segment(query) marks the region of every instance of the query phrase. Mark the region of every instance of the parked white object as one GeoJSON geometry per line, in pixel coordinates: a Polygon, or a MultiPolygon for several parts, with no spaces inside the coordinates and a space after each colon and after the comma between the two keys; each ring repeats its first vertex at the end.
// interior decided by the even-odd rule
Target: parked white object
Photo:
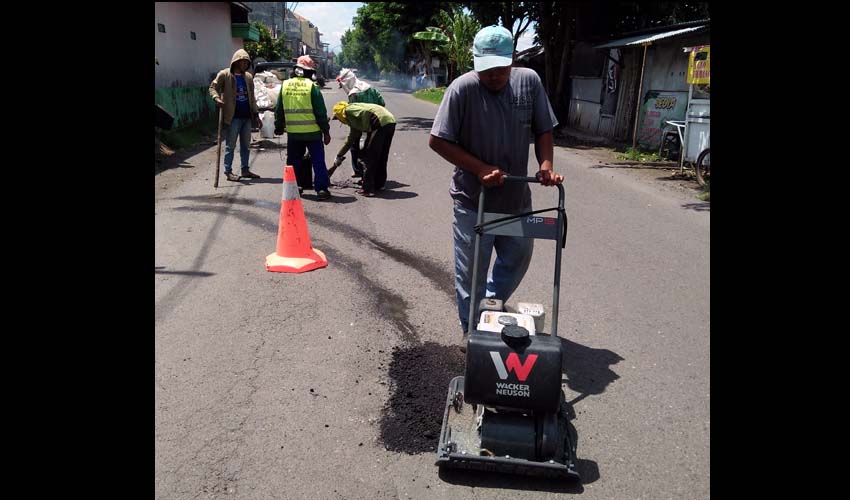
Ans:
{"type": "Polygon", "coordinates": [[[517,313],[524,314],[531,316],[533,318],[536,330],[542,332],[544,328],[545,314],[544,304],[521,302],[517,304],[517,313]]]}
{"type": "Polygon", "coordinates": [[[477,330],[499,333],[505,325],[498,320],[502,317],[511,317],[516,320],[516,324],[528,330],[530,335],[535,335],[536,333],[534,318],[527,314],[511,313],[495,311],[482,311],[479,322],[477,326],[477,330]]]}
{"type": "Polygon", "coordinates": [[[262,124],[261,129],[261,138],[274,138],[274,113],[271,111],[265,111],[260,114],[262,124]]]}

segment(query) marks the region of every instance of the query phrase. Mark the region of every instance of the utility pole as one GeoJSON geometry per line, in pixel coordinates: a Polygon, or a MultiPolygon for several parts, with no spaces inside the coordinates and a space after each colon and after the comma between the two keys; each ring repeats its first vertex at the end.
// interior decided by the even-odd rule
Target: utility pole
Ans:
{"type": "Polygon", "coordinates": [[[276,12],[276,8],[277,2],[273,2],[271,7],[272,11],[272,37],[273,39],[277,39],[277,31],[276,12]]]}

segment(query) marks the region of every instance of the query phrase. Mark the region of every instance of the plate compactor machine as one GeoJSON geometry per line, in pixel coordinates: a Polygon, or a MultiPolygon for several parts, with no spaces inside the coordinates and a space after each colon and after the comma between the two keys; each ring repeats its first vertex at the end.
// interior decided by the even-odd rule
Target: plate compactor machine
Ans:
{"type": "MultiPolygon", "coordinates": [[[[450,381],[435,465],[449,468],[470,469],[576,480],[580,480],[575,463],[575,440],[570,432],[568,412],[561,386],[563,347],[557,334],[561,255],[566,240],[567,222],[564,206],[564,188],[559,183],[559,207],[512,215],[484,212],[485,188],[481,191],[477,216],[469,323],[470,329],[466,347],[465,374],[450,381]],[[503,235],[555,240],[556,249],[551,334],[542,333],[544,313],[540,304],[518,304],[517,313],[506,313],[502,301],[486,298],[475,304],[481,234],[503,235]],[[538,214],[556,211],[558,217],[544,217],[538,214]],[[479,310],[481,314],[479,322],[473,322],[479,310]]],[[[506,176],[506,182],[540,182],[536,177],[506,176]]]]}

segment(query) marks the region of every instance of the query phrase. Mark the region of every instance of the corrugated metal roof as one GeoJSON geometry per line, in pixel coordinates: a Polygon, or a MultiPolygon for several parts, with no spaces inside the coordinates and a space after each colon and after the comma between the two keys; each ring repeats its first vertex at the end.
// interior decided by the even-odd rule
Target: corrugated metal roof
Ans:
{"type": "Polygon", "coordinates": [[[630,37],[612,41],[602,45],[595,46],[596,49],[621,47],[628,46],[639,46],[651,43],[661,39],[677,36],[704,29],[708,25],[700,25],[681,29],[648,35],[642,35],[630,37]]]}

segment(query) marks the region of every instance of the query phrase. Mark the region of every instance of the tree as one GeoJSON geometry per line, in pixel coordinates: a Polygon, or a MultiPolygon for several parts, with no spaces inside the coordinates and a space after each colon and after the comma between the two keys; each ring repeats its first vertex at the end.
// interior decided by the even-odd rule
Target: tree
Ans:
{"type": "Polygon", "coordinates": [[[543,46],[545,66],[545,83],[547,92],[560,122],[565,124],[569,101],[567,96],[572,49],[576,41],[596,40],[601,41],[632,31],[710,18],[707,2],[626,2],[607,0],[597,0],[593,2],[534,2],[529,16],[536,24],[535,42],[543,46]]]}
{"type": "Polygon", "coordinates": [[[449,42],[442,47],[442,51],[446,54],[449,64],[449,83],[454,79],[454,68],[458,76],[473,68],[473,57],[471,51],[475,35],[481,28],[480,23],[472,16],[466,13],[459,7],[455,7],[450,12],[444,11],[439,12],[438,20],[449,42]]]}
{"type": "Polygon", "coordinates": [[[535,7],[540,2],[463,2],[462,5],[468,8],[481,26],[487,26],[497,24],[501,19],[501,25],[513,33],[513,42],[515,52],[518,40],[528,28],[532,20],[531,14],[535,7]],[[514,31],[514,25],[519,21],[516,31],[514,31]]]}
{"type": "Polygon", "coordinates": [[[374,58],[363,31],[356,27],[354,30],[348,29],[341,38],[341,49],[339,59],[339,64],[344,67],[357,67],[365,71],[371,71],[375,66],[374,58]]]}
{"type": "Polygon", "coordinates": [[[616,2],[610,1],[597,2],[607,10],[603,18],[608,20],[607,35],[613,35],[633,31],[676,24],[691,21],[710,19],[709,2],[676,2],[672,1],[652,2],[616,2]]]}
{"type": "Polygon", "coordinates": [[[282,38],[276,40],[272,39],[271,32],[267,26],[260,22],[255,21],[250,24],[259,30],[259,42],[246,42],[244,45],[245,49],[249,54],[252,60],[261,57],[269,61],[275,61],[280,60],[282,53],[282,38]]]}
{"type": "Polygon", "coordinates": [[[576,8],[575,2],[537,2],[530,12],[530,16],[535,22],[537,27],[535,41],[543,47],[545,69],[544,82],[548,96],[560,123],[566,123],[566,116],[568,109],[568,101],[564,95],[568,78],[571,54],[571,46],[575,39],[575,21],[574,16],[576,8]]]}
{"type": "Polygon", "coordinates": [[[450,40],[443,30],[437,27],[427,27],[426,31],[413,33],[412,39],[419,41],[422,54],[426,63],[426,68],[430,68],[432,64],[431,52],[434,52],[442,54],[446,54],[445,47],[449,44],[450,40]]]}
{"type": "Polygon", "coordinates": [[[347,64],[373,68],[384,71],[399,71],[402,61],[412,53],[421,52],[418,42],[413,41],[412,35],[424,26],[435,26],[438,11],[451,9],[451,2],[419,2],[409,3],[387,2],[367,2],[358,10],[353,22],[353,28],[347,38],[342,41],[342,51],[345,56],[344,60],[347,64]],[[350,49],[347,44],[354,44],[350,49]]]}

